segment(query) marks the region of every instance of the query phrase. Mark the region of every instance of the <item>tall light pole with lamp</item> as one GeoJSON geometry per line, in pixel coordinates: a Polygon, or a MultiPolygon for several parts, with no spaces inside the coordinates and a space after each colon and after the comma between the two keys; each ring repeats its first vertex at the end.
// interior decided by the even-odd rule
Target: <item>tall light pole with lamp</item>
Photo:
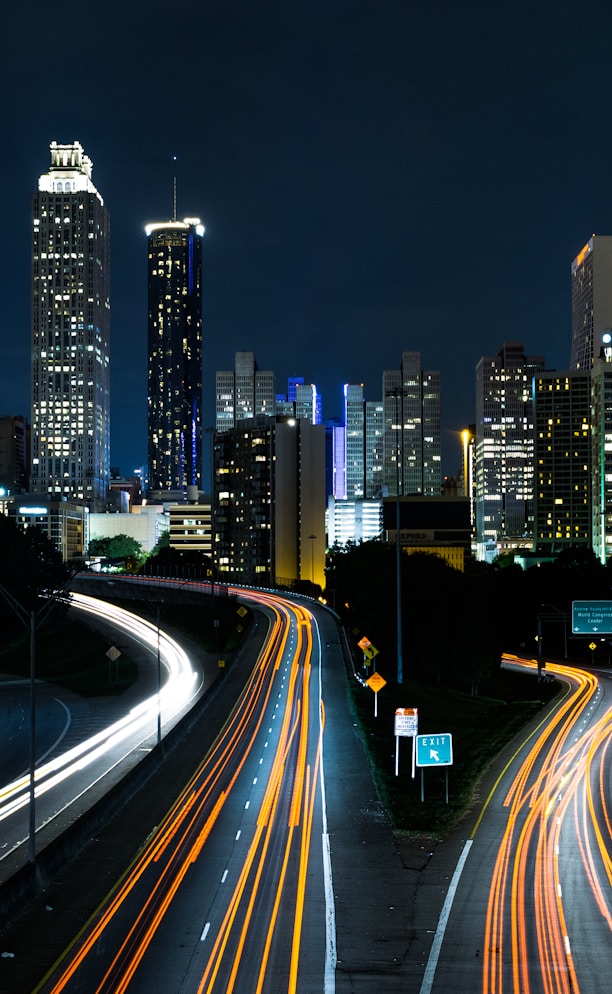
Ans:
{"type": "Polygon", "coordinates": [[[35,840],[36,822],[35,789],[36,753],[36,639],[36,629],[57,602],[58,594],[47,600],[43,607],[38,610],[32,609],[28,612],[13,596],[4,586],[0,584],[0,594],[22,623],[29,632],[29,670],[30,692],[30,724],[29,747],[29,822],[28,845],[28,861],[34,864],[36,857],[36,845],[35,840]]]}
{"type": "Polygon", "coordinates": [[[397,626],[397,681],[400,686],[403,682],[403,650],[402,619],[401,558],[400,527],[401,520],[400,509],[400,457],[402,437],[399,432],[403,430],[403,399],[407,394],[406,387],[396,386],[386,391],[386,396],[395,398],[396,428],[398,432],[396,449],[396,604],[397,626]]]}
{"type": "Polygon", "coordinates": [[[308,537],[311,543],[311,581],[314,587],[314,541],[316,540],[317,536],[311,533],[308,537]]]}

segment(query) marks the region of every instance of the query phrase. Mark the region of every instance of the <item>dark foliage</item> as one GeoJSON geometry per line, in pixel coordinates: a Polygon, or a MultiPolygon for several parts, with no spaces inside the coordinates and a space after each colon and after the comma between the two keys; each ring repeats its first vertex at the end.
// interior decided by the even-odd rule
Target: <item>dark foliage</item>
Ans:
{"type": "Polygon", "coordinates": [[[143,549],[139,542],[132,537],[122,533],[115,536],[93,539],[89,542],[89,553],[93,556],[99,556],[114,560],[123,559],[138,560],[143,557],[143,549]]]}
{"type": "Polygon", "coordinates": [[[149,556],[140,571],[143,575],[169,577],[201,579],[207,581],[214,579],[214,574],[212,560],[202,550],[179,550],[160,543],[153,554],[149,556]]]}
{"type": "MultiPolygon", "coordinates": [[[[0,583],[10,598],[14,600],[26,614],[41,607],[40,592],[60,590],[67,581],[69,574],[60,555],[42,530],[36,527],[23,529],[7,516],[0,515],[0,583]]],[[[11,632],[20,627],[15,611],[8,605],[6,596],[1,596],[0,601],[0,614],[5,631],[11,632]]]]}
{"type": "MultiPolygon", "coordinates": [[[[510,561],[491,565],[474,562],[463,574],[434,554],[401,555],[403,667],[415,678],[474,693],[485,692],[497,673],[501,655],[505,651],[534,657],[538,652],[538,630],[546,653],[559,658],[591,659],[586,639],[571,638],[572,600],[611,599],[612,568],[602,566],[590,551],[579,549],[563,552],[556,561],[524,570],[510,561]]],[[[327,596],[354,637],[354,645],[365,634],[379,650],[377,667],[387,679],[397,674],[396,546],[375,541],[331,550],[327,565],[327,596]]],[[[610,639],[601,641],[600,663],[611,652],[610,639]]]]}

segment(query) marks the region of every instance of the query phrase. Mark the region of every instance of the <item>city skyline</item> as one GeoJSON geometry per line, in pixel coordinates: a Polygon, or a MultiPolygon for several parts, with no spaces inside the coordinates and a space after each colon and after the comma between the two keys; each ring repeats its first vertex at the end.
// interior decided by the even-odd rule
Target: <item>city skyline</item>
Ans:
{"type": "MultiPolygon", "coordinates": [[[[460,8],[446,2],[429,11],[398,2],[375,8],[366,2],[309,5],[307,12],[271,1],[263,10],[239,1],[214,11],[159,3],[94,6],[73,19],[75,35],[87,38],[87,57],[97,73],[83,74],[78,94],[42,101],[48,74],[47,42],[29,26],[44,9],[38,2],[12,16],[2,73],[5,133],[13,153],[2,160],[3,218],[10,235],[0,247],[0,337],[2,412],[30,415],[30,322],[28,216],[32,185],[40,171],[40,154],[49,141],[81,142],[96,165],[96,177],[111,216],[111,463],[126,473],[146,461],[146,222],[172,216],[172,180],[176,161],[179,216],[200,215],[208,233],[203,247],[204,427],[214,424],[214,377],[240,349],[255,351],[262,368],[274,368],[280,383],[296,373],[319,386],[325,418],[342,415],[343,383],[363,383],[366,398],[377,399],[380,370],[395,366],[404,350],[422,351],[424,367],[441,370],[443,473],[456,473],[462,460],[457,431],[474,419],[474,373],[480,358],[517,339],[555,370],[569,367],[571,343],[571,263],[592,234],[612,231],[608,196],[605,49],[612,13],[600,2],[578,21],[569,5],[534,11],[508,22],[483,2],[460,8]],[[162,49],[170,67],[163,92],[151,93],[147,68],[153,52],[162,49]],[[589,51],[589,101],[582,100],[575,50],[589,51]],[[151,122],[169,122],[153,133],[151,122]]],[[[62,9],[67,24],[78,9],[69,1],[62,9]]]]}

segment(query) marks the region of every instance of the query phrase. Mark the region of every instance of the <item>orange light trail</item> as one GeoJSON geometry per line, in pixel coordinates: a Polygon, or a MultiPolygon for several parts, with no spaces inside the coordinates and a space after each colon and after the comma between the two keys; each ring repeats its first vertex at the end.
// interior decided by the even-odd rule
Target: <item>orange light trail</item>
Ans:
{"type": "MultiPolygon", "coordinates": [[[[538,965],[537,990],[543,989],[545,994],[579,994],[580,988],[573,957],[561,886],[559,862],[566,813],[573,807],[575,832],[587,879],[599,909],[612,931],[609,890],[612,879],[610,818],[605,788],[604,761],[612,734],[612,709],[598,721],[593,720],[587,732],[578,736],[576,730],[583,721],[598,689],[598,680],[589,673],[559,664],[547,663],[547,669],[570,687],[564,699],[536,734],[503,802],[508,809],[508,817],[494,865],[486,913],[482,978],[482,994],[531,994],[535,961],[538,965]],[[596,786],[599,805],[595,803],[593,782],[596,786]],[[607,888],[602,887],[602,869],[607,888]]],[[[524,667],[535,668],[535,662],[524,662],[524,667]]]]}
{"type": "Polygon", "coordinates": [[[95,988],[95,994],[123,994],[128,990],[191,866],[199,859],[260,736],[261,727],[271,702],[276,676],[284,660],[291,659],[280,727],[251,841],[197,985],[198,994],[245,992],[243,970],[252,960],[254,922],[263,942],[255,957],[259,967],[253,980],[253,994],[262,994],[267,967],[275,939],[281,910],[293,906],[293,925],[287,973],[287,994],[297,991],[301,937],[321,749],[323,717],[322,701],[314,724],[311,705],[311,663],[313,648],[313,617],[304,607],[269,594],[239,591],[241,597],[260,603],[272,612],[267,639],[238,702],[209,751],[154,834],[99,909],[33,994],[45,990],[52,994],[69,994],[70,986],[105,933],[139,888],[144,892],[136,902],[137,910],[95,988]],[[283,857],[277,870],[270,859],[272,845],[277,849],[282,838],[283,857]],[[271,903],[263,903],[262,883],[265,878],[267,892],[276,873],[271,903]],[[289,866],[297,860],[297,873],[289,873],[289,866]],[[290,632],[295,636],[295,645],[289,648],[290,632]]]}

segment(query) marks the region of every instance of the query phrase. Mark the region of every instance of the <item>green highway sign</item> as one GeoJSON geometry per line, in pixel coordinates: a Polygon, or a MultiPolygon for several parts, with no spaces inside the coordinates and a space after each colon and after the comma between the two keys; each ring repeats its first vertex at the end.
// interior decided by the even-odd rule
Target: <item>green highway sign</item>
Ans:
{"type": "Polygon", "coordinates": [[[420,767],[429,766],[441,766],[452,765],[453,761],[452,750],[452,735],[448,733],[435,733],[437,734],[419,735],[416,736],[416,765],[420,767]]]}
{"type": "Polygon", "coordinates": [[[612,634],[612,601],[606,600],[597,600],[593,601],[572,601],[572,634],[583,634],[587,635],[600,634],[612,634]]]}

